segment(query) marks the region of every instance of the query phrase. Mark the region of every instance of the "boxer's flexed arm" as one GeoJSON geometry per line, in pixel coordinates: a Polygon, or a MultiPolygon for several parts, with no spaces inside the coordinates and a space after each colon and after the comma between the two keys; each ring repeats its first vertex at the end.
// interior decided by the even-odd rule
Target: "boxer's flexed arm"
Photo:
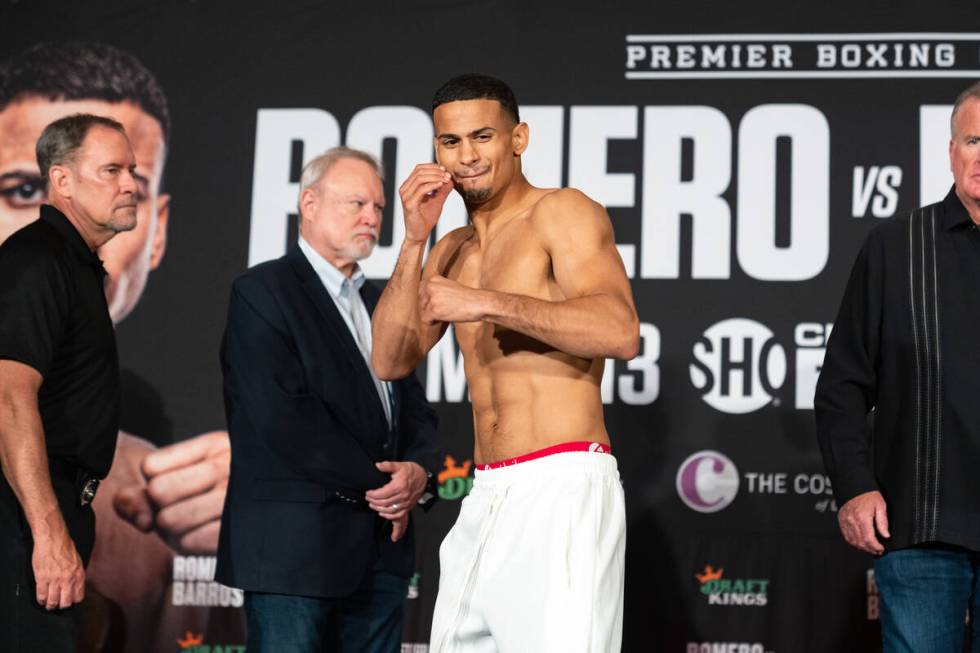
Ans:
{"type": "Polygon", "coordinates": [[[470,288],[436,274],[430,274],[423,280],[420,295],[422,321],[462,322],[488,321],[527,335],[566,353],[588,359],[603,358],[632,359],[639,351],[639,324],[628,279],[616,247],[611,223],[603,207],[575,189],[564,189],[550,194],[539,201],[531,218],[534,230],[550,257],[554,278],[566,299],[561,301],[548,301],[521,295],[470,288]]]}
{"type": "MultiPolygon", "coordinates": [[[[386,380],[399,379],[409,375],[446,330],[446,323],[422,323],[419,308],[419,286],[423,276],[422,264],[425,248],[432,230],[440,217],[445,201],[453,187],[450,175],[438,164],[418,164],[399,190],[404,213],[406,233],[394,271],[372,316],[372,366],[379,378],[386,380]]],[[[438,245],[430,255],[429,268],[434,270],[440,249],[438,245]]]]}

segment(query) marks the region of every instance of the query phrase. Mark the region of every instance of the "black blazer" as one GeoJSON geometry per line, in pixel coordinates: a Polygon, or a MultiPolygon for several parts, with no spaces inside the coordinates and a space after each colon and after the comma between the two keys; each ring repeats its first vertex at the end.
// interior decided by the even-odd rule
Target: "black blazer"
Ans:
{"type": "MultiPolygon", "coordinates": [[[[390,541],[391,525],[363,503],[364,492],[384,485],[390,478],[374,467],[381,460],[412,460],[435,475],[442,461],[434,444],[437,418],[414,374],[393,384],[393,428],[391,434],[367,365],[338,309],[302,251],[295,246],[282,258],[253,267],[233,283],[221,355],[226,413],[232,452],[230,480],[221,523],[216,579],[227,585],[252,591],[331,598],[354,593],[366,572],[380,558],[388,571],[410,577],[414,567],[414,538],[411,529],[397,544],[390,541]]],[[[367,282],[360,293],[372,313],[381,293],[367,282]]]]}

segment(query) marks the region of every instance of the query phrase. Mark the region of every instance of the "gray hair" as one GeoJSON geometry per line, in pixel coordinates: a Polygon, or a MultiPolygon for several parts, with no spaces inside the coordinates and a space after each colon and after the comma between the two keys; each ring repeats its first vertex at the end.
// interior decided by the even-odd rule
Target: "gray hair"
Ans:
{"type": "Polygon", "coordinates": [[[955,136],[955,124],[956,116],[962,104],[970,99],[975,99],[980,100],[980,82],[976,82],[960,93],[955,101],[952,112],[950,121],[951,137],[955,136]]]}
{"type": "Polygon", "coordinates": [[[35,151],[42,178],[47,179],[50,168],[54,165],[61,165],[73,162],[87,135],[92,127],[99,126],[115,130],[126,136],[125,131],[121,123],[105,117],[88,114],[74,114],[55,121],[45,127],[36,143],[35,151]]]}
{"type": "Polygon", "coordinates": [[[300,200],[305,190],[314,186],[320,181],[333,165],[342,159],[353,159],[361,161],[367,164],[375,170],[382,181],[384,180],[384,169],[376,157],[364,151],[344,146],[338,146],[330,149],[308,162],[304,167],[300,177],[299,196],[300,200]]]}

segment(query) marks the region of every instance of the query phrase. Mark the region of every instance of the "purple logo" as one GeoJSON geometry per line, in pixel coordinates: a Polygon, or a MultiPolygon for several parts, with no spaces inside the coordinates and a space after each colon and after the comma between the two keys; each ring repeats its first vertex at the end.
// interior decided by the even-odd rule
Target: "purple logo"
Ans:
{"type": "Polygon", "coordinates": [[[722,510],[733,501],[738,492],[739,480],[738,470],[728,457],[716,451],[704,450],[692,454],[681,465],[676,476],[676,486],[679,497],[690,509],[704,513],[712,513],[722,510]]]}

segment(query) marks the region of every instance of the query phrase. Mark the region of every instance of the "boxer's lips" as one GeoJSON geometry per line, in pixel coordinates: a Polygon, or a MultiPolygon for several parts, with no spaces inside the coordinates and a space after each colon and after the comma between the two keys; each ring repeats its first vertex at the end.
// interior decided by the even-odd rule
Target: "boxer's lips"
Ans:
{"type": "Polygon", "coordinates": [[[490,171],[487,169],[477,173],[466,175],[461,175],[459,174],[455,175],[456,179],[462,181],[468,181],[476,179],[486,175],[490,171]]]}

